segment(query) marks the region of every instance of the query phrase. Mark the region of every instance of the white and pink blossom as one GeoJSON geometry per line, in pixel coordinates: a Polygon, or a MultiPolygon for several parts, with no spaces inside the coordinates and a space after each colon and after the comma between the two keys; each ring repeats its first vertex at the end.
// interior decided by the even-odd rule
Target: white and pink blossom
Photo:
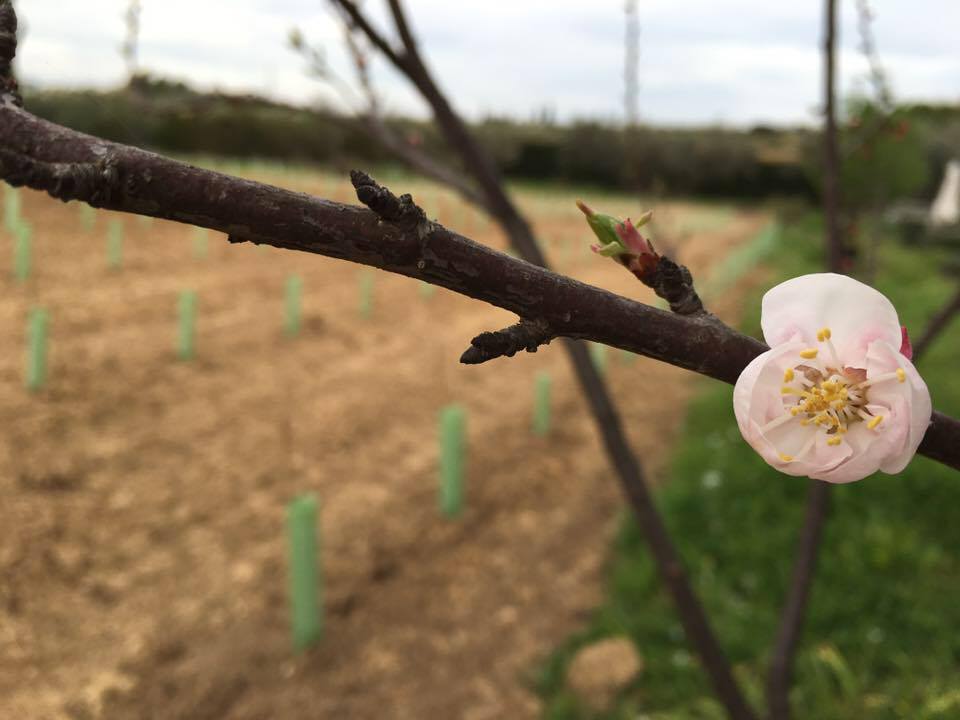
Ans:
{"type": "Polygon", "coordinates": [[[733,400],[735,413],[743,437],[771,465],[784,473],[839,483],[857,481],[879,470],[888,473],[899,473],[913,457],[930,421],[932,409],[929,391],[910,360],[910,346],[892,303],[877,290],[846,276],[826,273],[801,276],[768,290],[762,301],[761,322],[764,337],[771,349],[754,359],[744,370],[736,383],[733,400]]]}

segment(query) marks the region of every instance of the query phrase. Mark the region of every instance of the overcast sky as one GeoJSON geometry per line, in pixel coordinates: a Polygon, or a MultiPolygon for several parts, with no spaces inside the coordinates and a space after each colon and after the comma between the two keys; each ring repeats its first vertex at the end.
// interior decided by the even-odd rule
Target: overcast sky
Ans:
{"type": "MultiPolygon", "coordinates": [[[[623,0],[407,0],[409,12],[429,62],[460,109],[473,118],[493,114],[527,118],[547,108],[561,120],[586,117],[622,119],[623,0]]],[[[820,0],[639,0],[641,29],[640,119],[653,123],[812,123],[819,96],[820,0]]],[[[305,74],[303,61],[286,48],[289,29],[298,25],[309,39],[325,44],[331,64],[350,76],[339,27],[325,0],[143,0],[140,64],[146,70],[207,88],[258,92],[296,103],[336,102],[336,95],[305,74]]],[[[17,0],[24,29],[19,68],[24,81],[45,86],[115,86],[125,80],[125,68],[118,49],[123,40],[125,0],[17,0]]],[[[874,0],[876,42],[896,95],[903,100],[960,101],[960,0],[874,0]]],[[[862,86],[866,66],[859,52],[854,0],[842,0],[840,68],[844,93],[862,86]]],[[[391,111],[423,115],[423,107],[404,81],[383,64],[375,65],[375,76],[391,111]]],[[[385,31],[390,31],[379,0],[365,1],[385,31]]]]}

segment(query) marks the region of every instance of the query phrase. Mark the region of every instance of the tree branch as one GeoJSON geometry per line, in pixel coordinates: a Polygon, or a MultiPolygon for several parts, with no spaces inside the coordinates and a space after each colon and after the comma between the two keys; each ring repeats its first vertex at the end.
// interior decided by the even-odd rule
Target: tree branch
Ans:
{"type": "Polygon", "coordinates": [[[406,60],[393,47],[373,26],[352,0],[336,0],[336,4],[349,18],[352,24],[361,30],[364,34],[378,50],[398,68],[402,70],[406,65],[406,60]]]}
{"type": "Polygon", "coordinates": [[[953,318],[960,310],[960,286],[956,292],[931,319],[919,340],[913,347],[913,361],[915,365],[921,356],[925,354],[931,344],[950,324],[953,318]]]}

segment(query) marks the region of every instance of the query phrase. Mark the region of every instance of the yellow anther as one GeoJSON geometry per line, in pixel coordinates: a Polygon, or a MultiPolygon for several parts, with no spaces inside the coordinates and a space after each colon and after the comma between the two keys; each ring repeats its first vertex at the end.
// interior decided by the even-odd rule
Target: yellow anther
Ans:
{"type": "Polygon", "coordinates": [[[784,373],[784,381],[785,383],[793,381],[795,376],[793,368],[787,368],[784,373]]]}
{"type": "Polygon", "coordinates": [[[807,426],[810,424],[810,420],[805,418],[800,421],[801,426],[807,426]]]}
{"type": "Polygon", "coordinates": [[[904,383],[906,378],[906,374],[903,368],[897,368],[896,372],[897,378],[899,383],[904,383]]]}
{"type": "Polygon", "coordinates": [[[800,408],[796,406],[795,406],[790,409],[790,413],[792,416],[796,416],[800,413],[800,408]]]}
{"type": "Polygon", "coordinates": [[[876,428],[883,420],[885,416],[879,415],[870,420],[867,424],[867,428],[872,430],[876,428]]]}
{"type": "Polygon", "coordinates": [[[799,356],[805,359],[811,359],[816,358],[818,354],[818,350],[815,348],[811,348],[800,351],[799,356]]]}
{"type": "Polygon", "coordinates": [[[784,462],[790,462],[793,460],[793,456],[781,453],[779,455],[780,459],[784,462]]]}
{"type": "Polygon", "coordinates": [[[831,339],[831,330],[827,327],[820,329],[817,334],[818,340],[822,342],[831,339]]]}
{"type": "Polygon", "coordinates": [[[833,436],[827,440],[827,444],[831,446],[837,446],[842,442],[842,438],[838,436],[833,436]]]}
{"type": "Polygon", "coordinates": [[[800,393],[797,389],[787,386],[782,386],[781,391],[781,395],[800,395],[800,393]]]}
{"type": "Polygon", "coordinates": [[[847,433],[847,428],[842,426],[837,428],[837,432],[842,435],[847,433]]]}

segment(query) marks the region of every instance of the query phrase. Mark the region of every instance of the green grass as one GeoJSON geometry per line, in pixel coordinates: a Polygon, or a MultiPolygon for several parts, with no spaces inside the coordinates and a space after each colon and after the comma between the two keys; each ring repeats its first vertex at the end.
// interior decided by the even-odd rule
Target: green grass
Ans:
{"type": "MultiPolygon", "coordinates": [[[[918,456],[900,476],[877,474],[861,482],[834,487],[832,512],[824,538],[792,695],[796,717],[824,719],[960,718],[960,473],[918,456]]],[[[683,435],[672,463],[670,480],[658,494],[658,502],[721,641],[751,699],[760,707],[766,660],[787,583],[803,511],[806,481],[775,473],[740,438],[731,407],[731,387],[702,380],[702,390],[689,409],[683,435]]],[[[600,637],[625,633],[634,639],[647,664],[643,673],[603,718],[723,718],[663,589],[635,523],[627,517],[614,546],[605,598],[585,631],[569,639],[539,670],[536,682],[550,720],[589,718],[564,685],[565,668],[576,649],[600,637]]],[[[896,304],[902,321],[917,337],[931,314],[951,293],[954,285],[934,271],[943,256],[886,243],[881,248],[877,286],[896,304]]],[[[960,383],[956,382],[954,357],[960,354],[960,327],[943,334],[919,365],[939,410],[960,414],[960,383]]],[[[783,270],[770,283],[818,269],[820,225],[814,216],[784,227],[775,254],[783,270]]],[[[744,330],[759,334],[759,293],[748,301],[744,330]]]]}

